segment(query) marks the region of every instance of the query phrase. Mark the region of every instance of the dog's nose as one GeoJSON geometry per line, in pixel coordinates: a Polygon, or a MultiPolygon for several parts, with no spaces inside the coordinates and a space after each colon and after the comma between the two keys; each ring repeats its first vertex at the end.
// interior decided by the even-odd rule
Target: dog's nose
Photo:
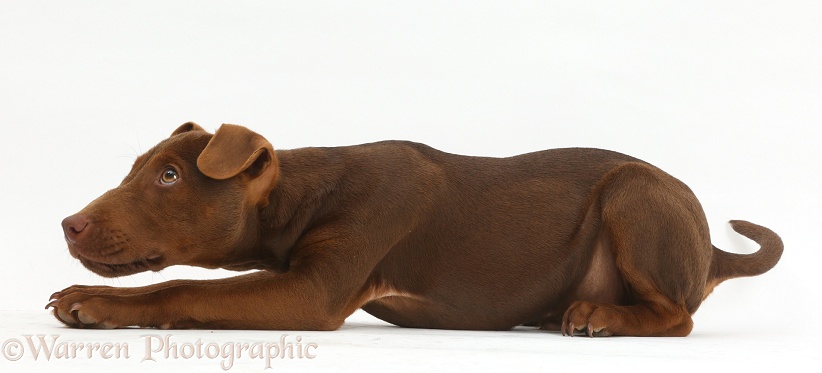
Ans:
{"type": "Polygon", "coordinates": [[[91,222],[89,218],[80,214],[76,214],[66,218],[62,221],[62,225],[66,240],[71,244],[75,244],[82,238],[84,234],[88,232],[91,222]]]}

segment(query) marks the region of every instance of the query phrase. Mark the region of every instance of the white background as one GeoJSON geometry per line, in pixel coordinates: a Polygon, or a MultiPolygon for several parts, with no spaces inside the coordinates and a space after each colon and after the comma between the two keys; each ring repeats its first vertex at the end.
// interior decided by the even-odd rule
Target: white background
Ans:
{"type": "MultiPolygon", "coordinates": [[[[588,146],[618,150],[649,161],[685,181],[703,201],[716,245],[728,251],[751,252],[757,248],[727,229],[726,220],[744,219],[768,226],[783,237],[787,249],[778,267],[761,277],[724,282],[695,315],[695,330],[688,339],[614,339],[610,342],[574,342],[550,333],[478,333],[398,330],[361,314],[340,332],[316,334],[326,359],[292,364],[293,369],[361,368],[447,369],[465,364],[527,369],[569,367],[597,360],[648,368],[706,366],[777,366],[787,360],[817,364],[820,307],[818,222],[822,131],[822,3],[815,1],[591,1],[451,1],[298,1],[126,1],[22,2],[0,1],[0,236],[3,340],[38,333],[56,333],[87,342],[142,335],[62,330],[42,309],[51,293],[74,283],[134,286],[175,278],[225,276],[227,272],[179,268],[111,280],[93,275],[67,254],[59,222],[123,179],[136,156],[170,134],[180,123],[192,120],[213,131],[223,122],[245,125],[267,137],[278,148],[345,145],[385,139],[409,139],[460,154],[504,156],[553,147],[588,146]],[[454,347],[461,338],[473,342],[454,347]]],[[[0,367],[85,369],[89,366],[144,369],[155,365],[96,360],[65,362],[24,359],[13,364],[0,356],[0,367]]],[[[155,366],[193,368],[199,363],[215,368],[215,362],[178,361],[155,366]]],[[[248,334],[220,334],[223,342],[248,334]]]]}

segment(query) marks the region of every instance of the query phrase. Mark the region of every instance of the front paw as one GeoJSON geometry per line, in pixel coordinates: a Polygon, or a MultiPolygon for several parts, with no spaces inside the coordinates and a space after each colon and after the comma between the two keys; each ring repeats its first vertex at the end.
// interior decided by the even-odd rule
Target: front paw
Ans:
{"type": "Polygon", "coordinates": [[[117,295],[117,288],[102,286],[83,286],[75,285],[52,295],[46,309],[50,307],[54,308],[53,313],[58,320],[70,327],[79,328],[113,329],[130,325],[119,315],[122,310],[122,299],[125,295],[117,295]]]}

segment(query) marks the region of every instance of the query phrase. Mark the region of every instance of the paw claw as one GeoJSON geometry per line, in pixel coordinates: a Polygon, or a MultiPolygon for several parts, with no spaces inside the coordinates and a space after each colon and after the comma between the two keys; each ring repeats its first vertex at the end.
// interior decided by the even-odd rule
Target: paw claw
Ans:
{"type": "Polygon", "coordinates": [[[56,299],[52,299],[45,307],[45,309],[49,309],[51,307],[56,307],[56,304],[60,301],[56,299]]]}

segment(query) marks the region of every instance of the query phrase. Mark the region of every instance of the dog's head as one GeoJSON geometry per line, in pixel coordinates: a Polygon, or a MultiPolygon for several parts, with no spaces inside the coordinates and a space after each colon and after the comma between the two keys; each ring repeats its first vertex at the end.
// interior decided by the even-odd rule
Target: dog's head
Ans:
{"type": "Polygon", "coordinates": [[[278,162],[271,144],[263,137],[241,126],[224,124],[213,136],[194,123],[186,123],[173,132],[171,136],[138,158],[129,173],[118,187],[105,193],[78,213],[63,220],[62,224],[69,252],[91,271],[106,277],[116,277],[180,264],[214,268],[235,264],[230,262],[243,255],[237,252],[256,246],[259,220],[256,213],[267,203],[278,177],[278,162]]]}

